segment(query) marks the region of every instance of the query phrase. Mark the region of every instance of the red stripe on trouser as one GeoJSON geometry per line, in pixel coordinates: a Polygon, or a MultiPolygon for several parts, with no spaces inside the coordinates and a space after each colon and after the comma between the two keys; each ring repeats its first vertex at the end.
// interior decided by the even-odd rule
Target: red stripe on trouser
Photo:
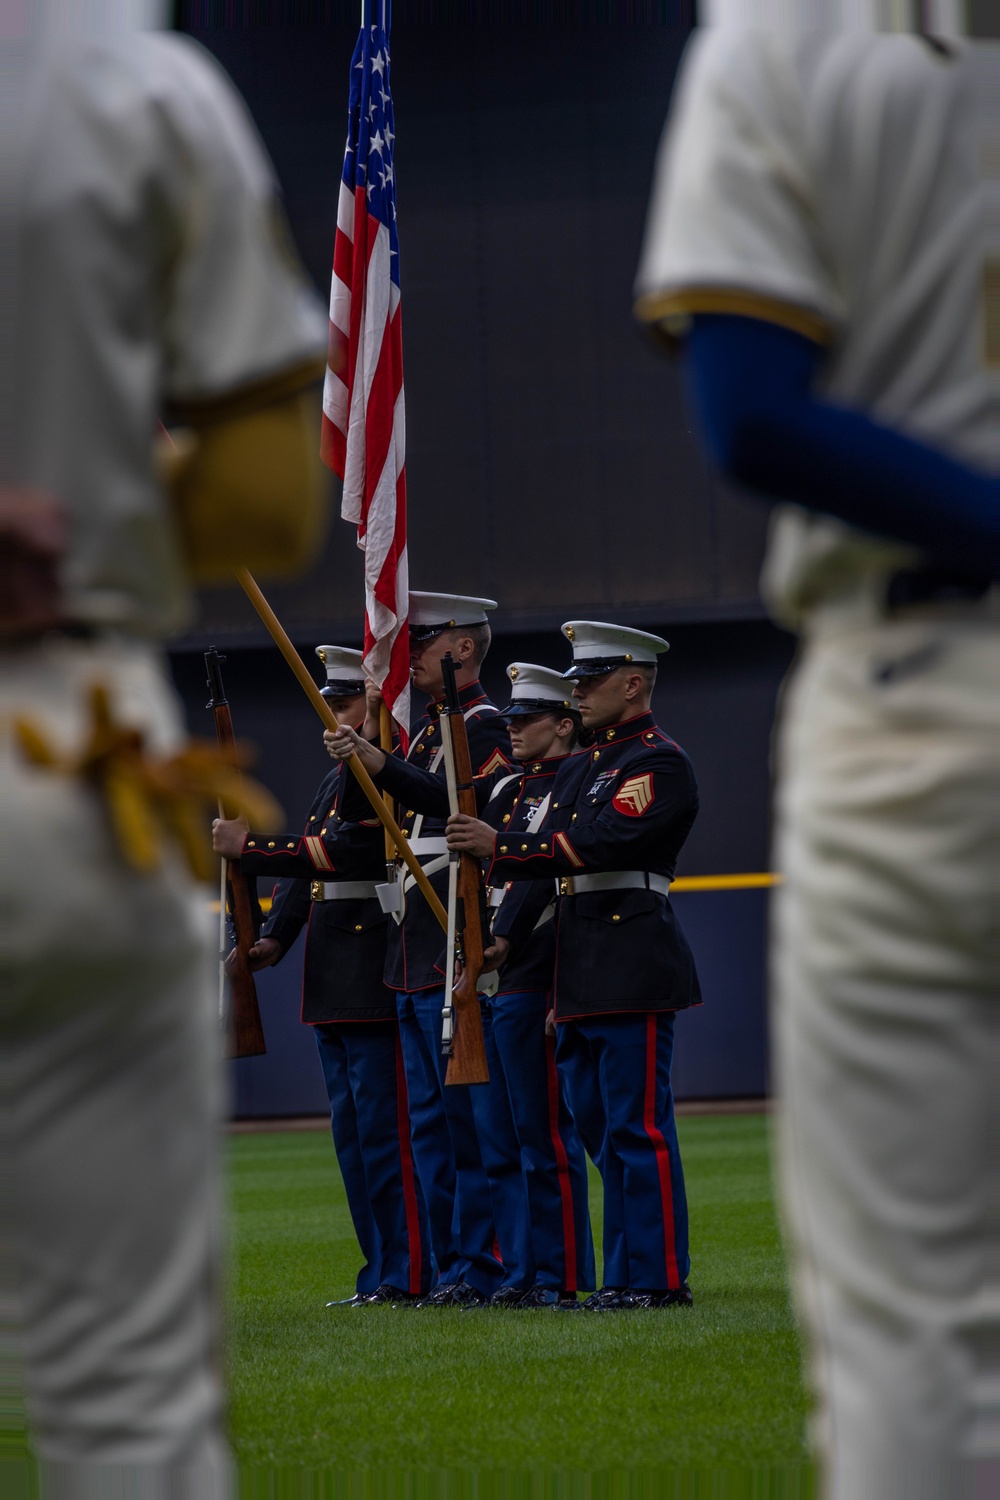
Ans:
{"type": "Polygon", "coordinates": [[[411,1148],[408,1100],[400,1038],[397,1031],[396,1044],[397,1120],[400,1150],[400,1158],[410,1263],[409,1288],[410,1293],[419,1293],[422,1289],[422,1247],[418,1203],[411,1148]]]}
{"type": "Polygon", "coordinates": [[[657,1059],[657,1014],[651,1012],[647,1017],[646,1044],[647,1048],[644,1108],[644,1126],[655,1152],[660,1185],[665,1246],[666,1285],[669,1290],[680,1286],[674,1244],[674,1221],[669,1150],[662,1133],[655,1122],[657,1059]]]}
{"type": "Polygon", "coordinates": [[[548,1105],[550,1135],[556,1159],[561,1205],[564,1246],[565,1280],[564,1289],[569,1292],[577,1292],[577,1255],[573,1198],[569,1174],[567,1153],[559,1129],[559,1088],[555,1054],[555,1040],[547,1035],[545,1039],[546,1053],[548,1105]]]}

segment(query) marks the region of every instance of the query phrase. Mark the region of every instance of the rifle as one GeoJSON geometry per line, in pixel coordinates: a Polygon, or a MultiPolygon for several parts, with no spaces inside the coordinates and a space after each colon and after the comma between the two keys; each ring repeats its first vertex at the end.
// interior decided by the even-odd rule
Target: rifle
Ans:
{"type": "MultiPolygon", "coordinates": [[[[449,865],[448,940],[446,956],[446,994],[442,1017],[442,1049],[449,1058],[445,1079],[446,1085],[487,1083],[489,1079],[477,986],[483,966],[485,911],[482,872],[476,856],[452,852],[449,865]],[[461,963],[463,969],[457,984],[454,977],[456,962],[461,963]]],[[[451,813],[477,814],[466,726],[458,695],[453,657],[447,652],[442,661],[446,701],[440,719],[451,813]]]]}
{"type": "MultiPolygon", "coordinates": [[[[248,954],[256,939],[259,922],[259,907],[238,859],[224,862],[227,903],[232,918],[236,940],[231,966],[228,970],[230,999],[230,1038],[228,1055],[239,1058],[267,1053],[254,979],[248,954]]],[[[231,749],[235,742],[231,716],[222,681],[221,663],[225,660],[213,646],[205,655],[210,700],[207,706],[214,711],[217,738],[221,750],[231,749]]],[[[233,816],[220,801],[219,811],[222,818],[233,816]]]]}

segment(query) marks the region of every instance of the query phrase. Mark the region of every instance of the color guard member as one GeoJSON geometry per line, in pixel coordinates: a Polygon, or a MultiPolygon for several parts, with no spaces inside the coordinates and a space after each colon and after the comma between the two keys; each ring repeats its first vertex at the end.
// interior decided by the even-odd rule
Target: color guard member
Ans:
{"type": "MultiPolygon", "coordinates": [[[[591,1292],[595,1275],[585,1152],[556,1066],[554,1037],[546,1034],[546,1020],[552,1001],[555,958],[555,904],[551,882],[542,881],[542,909],[520,948],[503,964],[496,993],[484,1001],[487,1052],[491,1077],[502,1089],[499,1107],[510,1117],[523,1171],[533,1280],[520,1296],[515,1289],[499,1291],[492,1301],[521,1309],[537,1307],[577,1308],[577,1291],[591,1292]]],[[[566,757],[575,751],[582,724],[558,672],[535,664],[513,663],[507,668],[512,697],[505,711],[513,759],[521,767],[520,775],[507,776],[496,786],[483,811],[484,821],[509,835],[541,827],[551,806],[553,785],[566,757]]],[[[494,943],[500,938],[507,887],[498,885],[490,890],[494,943]]],[[[489,1119],[479,1117],[481,1089],[472,1092],[483,1153],[489,1171],[489,1119]]],[[[603,1145],[604,1117],[598,1109],[600,1141],[603,1145]]]]}
{"type": "MultiPolygon", "coordinates": [[[[409,1133],[408,1103],[394,994],[383,984],[387,921],[375,891],[384,874],[384,836],[377,818],[348,823],[338,811],[348,767],[342,763],[323,779],[302,836],[248,834],[243,820],[216,821],[212,828],[216,851],[240,860],[246,875],[277,878],[269,916],[249,956],[255,970],[280,962],[306,926],[301,1020],[313,1026],[330,1102],[333,1139],[354,1226],[366,1262],[357,1276],[356,1295],[339,1305],[406,1304],[427,1293],[431,1278],[431,1252],[422,1194],[415,1175],[409,1133]]],[[[365,719],[365,682],[360,651],[329,645],[316,648],[328,676],[323,692],[340,722],[358,727],[365,719]]]]}
{"type": "MultiPolygon", "coordinates": [[[[473,1306],[485,1303],[500,1284],[504,1270],[497,1256],[492,1202],[476,1132],[468,1087],[444,1087],[445,1061],[441,1048],[443,989],[441,928],[410,876],[400,874],[390,895],[394,919],[390,924],[385,978],[396,994],[409,1102],[414,1159],[428,1209],[439,1282],[425,1301],[432,1306],[473,1306]]],[[[456,680],[466,723],[474,775],[509,769],[506,727],[477,678],[491,639],[486,611],[496,607],[492,599],[413,592],[408,595],[412,684],[432,700],[414,727],[406,759],[446,781],[438,719],[443,697],[442,657],[450,652],[457,665],[456,680]]],[[[401,802],[399,823],[439,895],[446,900],[448,855],[444,835],[444,816],[426,816],[401,802]]],[[[345,815],[364,817],[368,805],[357,787],[346,788],[345,815]]],[[[355,745],[328,732],[323,736],[331,750],[350,754],[355,745]]],[[[378,742],[378,714],[370,711],[363,732],[366,739],[378,742]]],[[[391,772],[380,785],[392,793],[391,772]]],[[[372,761],[381,768],[383,751],[376,751],[372,761]]]]}
{"type": "MultiPolygon", "coordinates": [[[[649,708],[658,654],[669,648],[664,640],[637,630],[596,622],[572,622],[562,627],[575,652],[569,673],[585,727],[595,732],[594,748],[565,760],[552,788],[552,804],[542,829],[498,835],[485,823],[459,815],[448,821],[448,844],[489,858],[492,884],[552,879],[558,904],[555,1014],[558,1030],[557,1055],[572,1105],[578,1092],[588,1105],[597,1080],[607,1110],[607,1133],[600,1164],[611,1222],[623,1225],[622,1243],[605,1242],[605,1276],[614,1278],[583,1305],[594,1311],[690,1304],[686,1197],[675,1129],[670,1078],[674,1013],[701,999],[693,958],[667,897],[677,856],[698,812],[698,797],[692,768],[684,752],[657,727],[649,708]]],[[[506,928],[516,950],[535,918],[531,890],[518,899],[515,891],[506,928]]]]}

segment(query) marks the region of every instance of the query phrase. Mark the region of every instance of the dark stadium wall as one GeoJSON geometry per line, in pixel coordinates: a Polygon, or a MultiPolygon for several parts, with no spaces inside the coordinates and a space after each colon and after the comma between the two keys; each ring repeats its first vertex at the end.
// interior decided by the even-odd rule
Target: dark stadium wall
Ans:
{"type": "MultiPolygon", "coordinates": [[[[763,511],[725,488],[710,472],[691,433],[678,366],[655,347],[631,316],[632,291],[655,155],[687,30],[677,26],[426,26],[396,21],[392,47],[406,401],[410,574],[414,587],[466,590],[499,599],[498,627],[509,630],[545,629],[572,615],[635,621],[760,617],[756,583],[766,521],[763,511]]],[[[194,33],[227,67],[249,104],[280,175],[293,234],[324,303],[328,296],[355,24],[348,25],[208,27],[194,33]]],[[[295,634],[356,631],[362,564],[335,521],[327,548],[307,577],[274,589],[274,606],[295,634]]],[[[203,620],[216,632],[251,645],[263,638],[242,600],[217,589],[203,596],[203,620]]]]}
{"type": "MultiPolygon", "coordinates": [[[[623,620],[667,635],[672,645],[656,692],[659,721],[691,754],[701,786],[702,811],[677,870],[680,876],[761,873],[768,865],[768,748],[778,683],[791,655],[791,640],[765,622],[756,587],[766,523],[765,512],[725,488],[710,474],[691,432],[677,365],[656,350],[631,319],[631,295],[656,149],[690,20],[690,4],[595,7],[593,19],[636,16],[646,24],[428,25],[429,4],[395,7],[392,56],[406,381],[410,576],[415,587],[487,594],[501,601],[485,680],[502,700],[505,663],[518,659],[559,665],[567,654],[557,626],[573,616],[623,620]]],[[[328,293],[356,7],[206,0],[179,6],[179,21],[221,60],[247,99],[281,179],[292,232],[324,303],[328,293]],[[309,24],[268,24],[275,14],[309,24]]],[[[675,1080],[680,1097],[755,1095],[766,1091],[763,961],[766,891],[739,889],[681,892],[674,899],[699,961],[706,1004],[679,1020],[675,1080]]],[[[260,746],[259,775],[276,791],[296,829],[327,766],[314,716],[238,590],[204,591],[197,621],[172,656],[194,732],[209,733],[200,650],[213,643],[228,653],[227,678],[237,732],[260,746]]],[[[296,952],[258,979],[269,1052],[233,1066],[234,1108],[239,1115],[287,1115],[324,1110],[323,1085],[308,1029],[297,1024],[301,962],[296,952]]],[[[350,529],[334,518],[323,554],[304,580],[267,587],[268,595],[301,650],[325,641],[359,644],[362,564],[350,529]]]]}

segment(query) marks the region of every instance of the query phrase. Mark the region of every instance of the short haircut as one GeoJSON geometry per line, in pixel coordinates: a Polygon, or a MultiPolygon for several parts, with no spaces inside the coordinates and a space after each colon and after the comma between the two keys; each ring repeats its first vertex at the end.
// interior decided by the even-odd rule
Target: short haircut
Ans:
{"type": "Polygon", "coordinates": [[[490,646],[492,638],[491,629],[488,622],[484,621],[473,624],[455,627],[449,630],[448,634],[453,642],[463,638],[469,638],[473,643],[472,664],[478,669],[484,661],[490,646]]]}
{"type": "Polygon", "coordinates": [[[642,679],[646,694],[651,697],[656,682],[657,668],[655,663],[637,662],[623,664],[613,670],[624,675],[638,674],[642,679]]]}

